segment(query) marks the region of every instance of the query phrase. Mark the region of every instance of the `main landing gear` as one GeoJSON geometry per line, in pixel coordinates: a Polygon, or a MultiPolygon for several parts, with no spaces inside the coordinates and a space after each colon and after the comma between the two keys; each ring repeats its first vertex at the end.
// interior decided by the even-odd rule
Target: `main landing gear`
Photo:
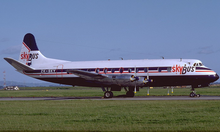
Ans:
{"type": "Polygon", "coordinates": [[[104,98],[112,98],[113,96],[113,92],[108,90],[110,89],[107,87],[106,90],[103,86],[102,89],[104,93],[104,98]]]}
{"type": "MultiPolygon", "coordinates": [[[[102,87],[102,89],[104,93],[104,98],[112,98],[113,96],[113,92],[111,91],[121,91],[121,87],[116,89],[114,88],[110,88],[110,90],[107,86],[107,88],[102,87]]],[[[126,97],[134,97],[135,93],[134,95],[134,88],[129,88],[128,90],[125,86],[124,88],[126,92],[126,97]]]]}
{"type": "Polygon", "coordinates": [[[109,91],[106,91],[104,94],[104,98],[112,98],[113,96],[113,92],[109,91]]]}
{"type": "Polygon", "coordinates": [[[191,91],[192,89],[192,91],[189,96],[192,97],[200,97],[200,94],[196,94],[193,86],[192,87],[191,91]]]}
{"type": "Polygon", "coordinates": [[[126,94],[127,97],[134,97],[134,92],[132,91],[127,91],[126,94]]]}
{"type": "MultiPolygon", "coordinates": [[[[113,96],[113,92],[111,91],[106,91],[104,94],[104,98],[112,98],[113,96]]],[[[126,97],[134,97],[134,92],[132,91],[127,91],[126,93],[126,97]]]]}

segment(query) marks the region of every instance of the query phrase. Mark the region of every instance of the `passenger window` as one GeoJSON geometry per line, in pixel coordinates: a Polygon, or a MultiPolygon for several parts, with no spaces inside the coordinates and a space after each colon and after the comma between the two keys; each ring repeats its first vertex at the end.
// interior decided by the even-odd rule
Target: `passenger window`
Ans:
{"type": "Polygon", "coordinates": [[[162,69],[158,68],[158,72],[161,72],[161,70],[162,69]]]}
{"type": "Polygon", "coordinates": [[[137,67],[136,72],[137,74],[139,70],[139,69],[137,67]]]}
{"type": "Polygon", "coordinates": [[[121,67],[119,70],[120,73],[123,73],[124,69],[121,67]]]}
{"type": "Polygon", "coordinates": [[[113,74],[115,71],[115,69],[113,67],[111,71],[113,74]]]}
{"type": "Polygon", "coordinates": [[[108,69],[106,67],[104,70],[105,75],[106,74],[108,69]]]}
{"type": "Polygon", "coordinates": [[[148,72],[148,68],[144,68],[144,72],[148,72]]]}
{"type": "Polygon", "coordinates": [[[196,66],[196,63],[194,63],[193,66],[196,66]]]}
{"type": "Polygon", "coordinates": [[[132,69],[128,69],[128,72],[131,73],[132,71],[132,69]]]}
{"type": "Polygon", "coordinates": [[[171,67],[168,67],[167,70],[167,72],[171,72],[171,67]]]}
{"type": "Polygon", "coordinates": [[[99,73],[100,69],[98,67],[96,70],[96,73],[99,73]]]}

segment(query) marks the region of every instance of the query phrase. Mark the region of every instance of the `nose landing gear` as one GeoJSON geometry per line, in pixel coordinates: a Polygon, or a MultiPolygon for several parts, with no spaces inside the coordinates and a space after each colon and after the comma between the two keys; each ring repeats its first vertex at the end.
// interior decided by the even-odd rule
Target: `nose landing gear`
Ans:
{"type": "Polygon", "coordinates": [[[191,88],[192,91],[189,96],[190,97],[200,97],[200,94],[196,94],[194,88],[196,87],[192,86],[192,90],[191,88]]]}
{"type": "Polygon", "coordinates": [[[191,92],[189,96],[192,97],[200,97],[200,94],[196,94],[193,90],[193,92],[191,92]]]}

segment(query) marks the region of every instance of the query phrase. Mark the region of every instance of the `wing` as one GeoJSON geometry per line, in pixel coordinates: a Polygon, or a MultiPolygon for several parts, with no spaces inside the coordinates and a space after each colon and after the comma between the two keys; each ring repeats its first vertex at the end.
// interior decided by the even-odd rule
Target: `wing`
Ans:
{"type": "Polygon", "coordinates": [[[35,69],[22,63],[11,58],[3,58],[16,69],[19,71],[21,70],[22,72],[22,70],[27,71],[31,71],[35,69]]]}
{"type": "Polygon", "coordinates": [[[90,80],[98,79],[102,79],[109,78],[107,76],[96,73],[88,72],[89,71],[77,70],[68,70],[67,72],[74,74],[82,78],[90,80]]]}

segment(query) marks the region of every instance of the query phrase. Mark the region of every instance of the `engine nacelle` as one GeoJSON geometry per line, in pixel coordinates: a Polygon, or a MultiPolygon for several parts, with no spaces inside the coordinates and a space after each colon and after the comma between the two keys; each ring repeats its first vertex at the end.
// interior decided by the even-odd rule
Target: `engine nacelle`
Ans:
{"type": "Polygon", "coordinates": [[[134,76],[135,75],[131,75],[130,80],[131,82],[139,80],[139,78],[134,76]]]}
{"type": "Polygon", "coordinates": [[[153,82],[153,79],[147,79],[147,77],[140,77],[140,80],[145,84],[147,84],[149,82],[153,82]]]}
{"type": "Polygon", "coordinates": [[[152,79],[147,79],[147,77],[136,77],[133,75],[122,75],[118,74],[116,75],[109,75],[108,78],[99,80],[100,82],[104,82],[105,84],[108,83],[121,86],[140,86],[140,87],[145,85],[150,82],[154,82],[153,81],[152,79]]]}

